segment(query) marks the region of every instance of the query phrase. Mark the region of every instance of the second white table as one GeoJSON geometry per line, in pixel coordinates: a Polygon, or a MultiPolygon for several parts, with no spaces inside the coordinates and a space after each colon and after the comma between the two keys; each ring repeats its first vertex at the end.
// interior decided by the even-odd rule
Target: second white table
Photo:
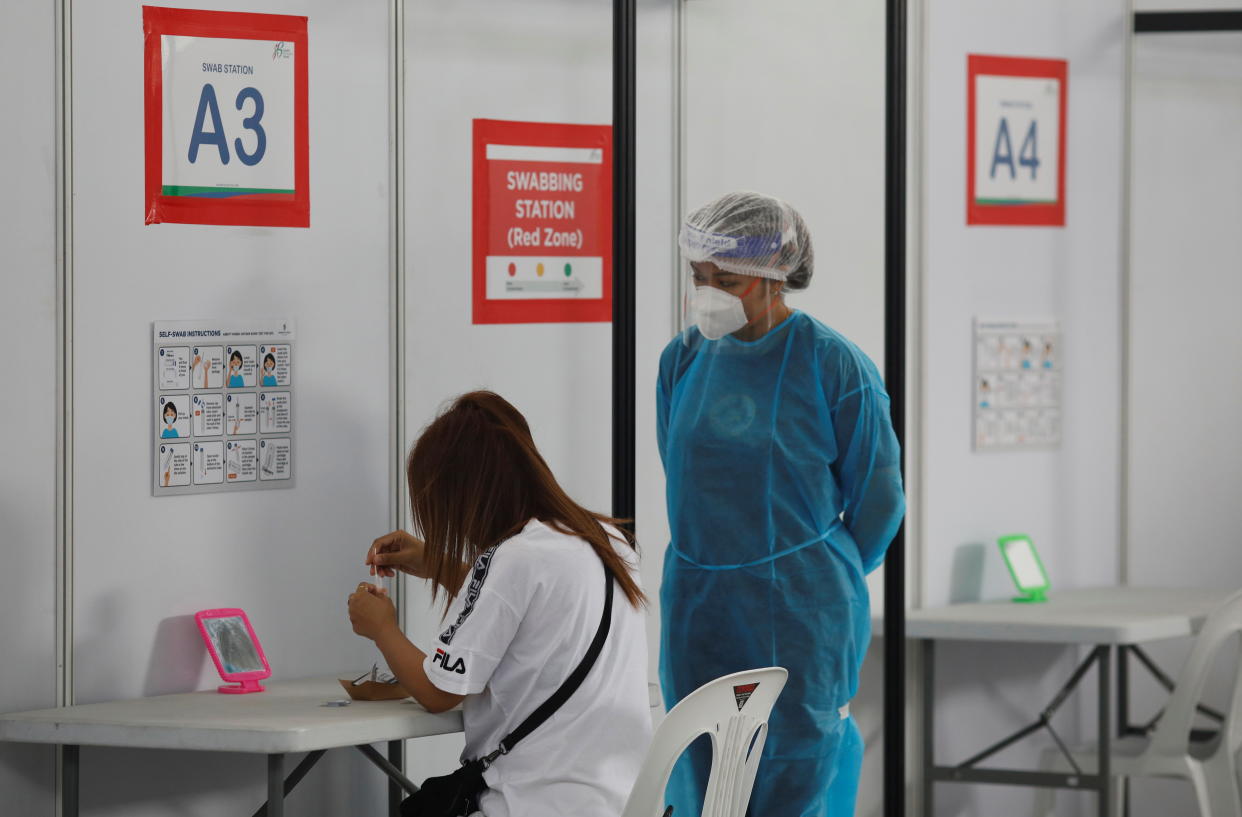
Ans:
{"type": "Polygon", "coordinates": [[[1128,733],[1128,660],[1133,652],[1154,672],[1158,672],[1138,646],[1145,643],[1197,634],[1207,617],[1233,590],[1108,587],[1050,593],[1048,601],[1040,603],[986,602],[953,605],[909,612],[906,623],[906,637],[922,641],[923,674],[923,807],[925,817],[933,815],[933,787],[938,781],[986,783],[1095,790],[1100,817],[1110,817],[1111,712],[1113,707],[1111,675],[1113,648],[1118,652],[1117,698],[1119,731],[1128,733]],[[1049,643],[1094,647],[1035,723],[953,767],[937,765],[934,758],[935,644],[937,640],[1049,643]],[[1043,728],[1092,666],[1097,668],[1099,767],[1095,774],[1070,774],[977,767],[980,762],[1019,740],[1043,728]]]}

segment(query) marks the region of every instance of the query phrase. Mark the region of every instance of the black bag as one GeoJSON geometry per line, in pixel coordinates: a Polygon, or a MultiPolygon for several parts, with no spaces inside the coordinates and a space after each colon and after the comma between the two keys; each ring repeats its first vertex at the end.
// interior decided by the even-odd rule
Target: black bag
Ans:
{"type": "Polygon", "coordinates": [[[401,817],[462,817],[478,810],[478,797],[487,786],[483,778],[484,765],[481,758],[465,763],[451,774],[426,779],[420,789],[400,804],[401,817]]]}
{"type": "Polygon", "coordinates": [[[600,624],[584,658],[553,695],[529,716],[511,733],[501,741],[499,748],[485,756],[467,761],[451,774],[427,779],[419,790],[401,803],[400,814],[404,817],[464,817],[478,810],[478,798],[487,787],[483,774],[497,758],[507,753],[520,741],[536,729],[569,699],[586,677],[599,655],[610,628],[614,580],[605,566],[606,589],[604,609],[600,624]]]}

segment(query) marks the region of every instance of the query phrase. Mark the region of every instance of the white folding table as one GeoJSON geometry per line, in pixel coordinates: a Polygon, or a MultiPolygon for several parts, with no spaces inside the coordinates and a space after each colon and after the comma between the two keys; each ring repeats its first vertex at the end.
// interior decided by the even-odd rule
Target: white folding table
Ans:
{"type": "Polygon", "coordinates": [[[400,771],[402,740],[463,731],[460,709],[433,715],[413,701],[356,702],[342,707],[323,707],[324,702],[347,697],[335,676],[308,679],[270,683],[262,693],[222,695],[213,690],[0,715],[0,740],[57,744],[64,746],[62,797],[64,817],[78,817],[78,750],[81,745],[138,748],[225,751],[267,755],[267,803],[255,813],[269,817],[284,817],[284,798],[329,748],[356,747],[390,777],[389,812],[396,816],[403,793],[417,790],[400,771]],[[308,752],[286,779],[286,755],[308,752]],[[387,741],[387,758],[370,744],[387,741]]]}
{"type": "MultiPolygon", "coordinates": [[[[1118,651],[1117,722],[1119,734],[1145,734],[1154,724],[1139,729],[1129,722],[1129,657],[1136,657],[1169,690],[1173,683],[1142,650],[1140,644],[1197,634],[1208,614],[1235,591],[1208,589],[1178,589],[1113,587],[1052,592],[1044,603],[985,602],[953,605],[909,612],[906,623],[906,636],[922,642],[923,670],[923,812],[926,817],[933,815],[932,787],[939,781],[986,783],[1096,790],[1100,817],[1110,816],[1111,711],[1114,705],[1110,675],[1113,648],[1118,651]],[[1039,643],[1092,646],[1092,650],[1033,724],[952,767],[936,764],[934,755],[935,643],[940,640],[1039,643]],[[1099,707],[1098,725],[1099,767],[1093,775],[1080,770],[1067,774],[977,767],[983,760],[1040,729],[1047,729],[1060,744],[1049,723],[1052,714],[1061,706],[1093,665],[1097,668],[1099,707]]],[[[1204,713],[1220,720],[1219,714],[1202,706],[1204,713]]]]}

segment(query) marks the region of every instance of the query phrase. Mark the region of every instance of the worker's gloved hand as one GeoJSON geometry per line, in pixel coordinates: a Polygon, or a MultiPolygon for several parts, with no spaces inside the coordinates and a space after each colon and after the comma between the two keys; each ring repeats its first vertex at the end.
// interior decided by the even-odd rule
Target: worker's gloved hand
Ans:
{"type": "Polygon", "coordinates": [[[395,607],[385,591],[365,582],[359,585],[348,601],[348,612],[353,630],[357,634],[374,640],[390,628],[397,628],[397,619],[395,607]]]}
{"type": "Polygon", "coordinates": [[[397,530],[375,539],[367,553],[364,563],[370,566],[370,574],[388,577],[393,576],[399,571],[420,578],[426,578],[423,572],[424,542],[402,530],[397,530]]]}

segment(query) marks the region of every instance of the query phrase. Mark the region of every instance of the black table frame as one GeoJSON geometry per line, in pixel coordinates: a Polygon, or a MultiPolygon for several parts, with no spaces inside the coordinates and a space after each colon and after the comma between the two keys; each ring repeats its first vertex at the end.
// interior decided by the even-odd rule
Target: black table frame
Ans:
{"type": "MultiPolygon", "coordinates": [[[[925,817],[932,817],[934,810],[934,785],[938,782],[997,784],[1096,791],[1099,817],[1112,817],[1111,763],[1111,674],[1114,646],[1117,651],[1117,682],[1118,736],[1147,736],[1153,731],[1163,711],[1142,726],[1131,723],[1129,689],[1131,656],[1135,657],[1166,691],[1172,692],[1175,683],[1139,646],[1132,644],[1101,644],[1095,645],[1035,721],[956,765],[948,766],[935,764],[935,638],[921,639],[923,673],[923,751],[922,812],[925,817]],[[1077,688],[1092,667],[1097,671],[1098,711],[1097,715],[1098,767],[1092,775],[1083,771],[1051,724],[1051,718],[1077,688]],[[1048,731],[1072,768],[1068,773],[1010,769],[978,768],[978,764],[1020,740],[1040,730],[1048,731]]],[[[1196,710],[1215,721],[1224,723],[1223,713],[1200,704],[1196,710]]],[[[1194,730],[1191,740],[1211,739],[1216,733],[1210,730],[1194,730]]]]}

